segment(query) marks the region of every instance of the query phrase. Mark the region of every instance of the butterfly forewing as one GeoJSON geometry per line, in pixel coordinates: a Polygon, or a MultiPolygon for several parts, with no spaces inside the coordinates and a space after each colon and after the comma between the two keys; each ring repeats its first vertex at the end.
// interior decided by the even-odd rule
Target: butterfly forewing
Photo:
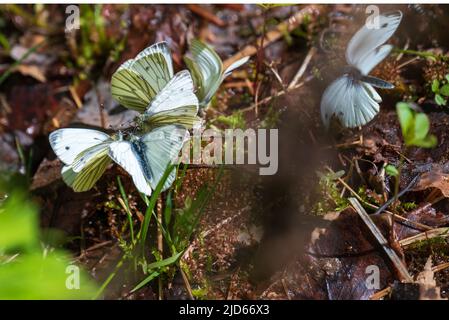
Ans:
{"type": "Polygon", "coordinates": [[[111,81],[111,90],[114,98],[126,107],[140,112],[144,112],[153,98],[157,95],[173,76],[173,66],[168,46],[166,42],[159,42],[145,49],[136,56],[136,58],[126,61],[114,74],[111,81]]]}
{"type": "Polygon", "coordinates": [[[64,129],[59,129],[51,133],[49,137],[50,144],[55,153],[61,161],[67,165],[71,165],[79,154],[92,147],[100,144],[110,139],[109,135],[100,131],[90,129],[76,128],[66,128],[64,129]]]}
{"type": "MultiPolygon", "coordinates": [[[[376,54],[372,54],[378,47],[382,45],[391,37],[398,27],[402,18],[402,14],[399,10],[394,12],[383,14],[379,16],[378,27],[373,26],[370,28],[365,24],[352,38],[349,43],[346,52],[346,59],[349,64],[359,69],[365,75],[386,56],[381,52],[376,54]]],[[[384,50],[388,50],[388,48],[384,48],[384,50]]]]}
{"type": "Polygon", "coordinates": [[[346,75],[339,78],[329,85],[323,95],[321,103],[321,111],[323,123],[328,127],[331,119],[333,116],[337,117],[344,126],[351,128],[363,125],[372,120],[379,110],[379,106],[377,98],[380,98],[371,85],[350,78],[346,75]]]}

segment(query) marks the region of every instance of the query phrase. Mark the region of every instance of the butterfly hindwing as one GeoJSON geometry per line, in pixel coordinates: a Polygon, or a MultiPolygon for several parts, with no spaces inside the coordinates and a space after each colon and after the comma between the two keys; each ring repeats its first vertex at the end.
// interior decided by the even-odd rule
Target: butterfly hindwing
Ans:
{"type": "Polygon", "coordinates": [[[82,192],[90,190],[93,187],[103,174],[104,172],[111,162],[107,152],[109,150],[105,147],[104,149],[89,160],[89,161],[79,172],[75,172],[71,166],[64,166],[61,172],[64,182],[69,186],[76,192],[82,192]]]}
{"type": "Polygon", "coordinates": [[[127,60],[113,75],[111,81],[111,94],[118,102],[127,108],[141,112],[145,111],[151,100],[156,94],[153,88],[135,71],[131,68],[132,60],[127,60]]]}
{"type": "Polygon", "coordinates": [[[355,80],[345,75],[332,82],[324,93],[321,102],[321,111],[323,123],[328,127],[331,119],[335,115],[345,127],[351,128],[363,125],[372,120],[379,110],[380,97],[372,86],[364,82],[355,80]]]}

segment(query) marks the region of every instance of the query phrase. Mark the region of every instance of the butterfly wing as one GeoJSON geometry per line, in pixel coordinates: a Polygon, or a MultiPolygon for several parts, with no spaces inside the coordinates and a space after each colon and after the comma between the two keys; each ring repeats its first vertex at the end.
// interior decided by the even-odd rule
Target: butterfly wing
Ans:
{"type": "Polygon", "coordinates": [[[365,76],[380,62],[386,57],[391,50],[391,46],[381,46],[391,37],[398,27],[402,18],[401,10],[379,15],[379,28],[375,29],[369,29],[366,24],[358,31],[355,34],[349,42],[346,52],[346,59],[349,64],[358,68],[365,76]]]}
{"type": "Polygon", "coordinates": [[[212,98],[221,83],[222,79],[223,66],[220,58],[216,52],[210,47],[204,43],[196,39],[192,39],[190,46],[190,51],[197,67],[198,78],[200,79],[199,83],[196,83],[198,88],[198,95],[202,106],[206,106],[212,98]]]}
{"type": "Polygon", "coordinates": [[[140,112],[144,112],[153,98],[157,95],[173,76],[173,66],[169,48],[166,42],[159,42],[145,49],[138,54],[135,59],[131,59],[122,64],[112,77],[111,84],[111,91],[114,98],[126,107],[140,112]]]}
{"type": "Polygon", "coordinates": [[[97,150],[98,151],[89,158],[89,159],[78,172],[74,172],[73,166],[64,166],[61,172],[64,182],[68,185],[76,192],[82,192],[87,191],[93,187],[103,174],[106,169],[111,162],[111,160],[108,155],[108,144],[103,144],[101,149],[97,150]]]}
{"type": "Polygon", "coordinates": [[[181,124],[189,128],[200,119],[197,117],[198,109],[198,99],[194,92],[193,82],[189,72],[185,70],[176,74],[164,88],[155,98],[147,110],[144,115],[145,123],[151,127],[160,126],[170,124],[181,124]]]}
{"type": "Polygon", "coordinates": [[[120,66],[118,70],[113,75],[111,81],[111,94],[120,104],[130,109],[135,110],[140,112],[144,112],[151,100],[156,94],[155,89],[153,88],[135,71],[131,67],[133,60],[128,60],[120,66]]]}
{"type": "Polygon", "coordinates": [[[159,42],[145,49],[137,55],[130,67],[134,70],[145,80],[155,93],[160,92],[173,76],[173,67],[170,50],[166,42],[159,42]]]}
{"type": "Polygon", "coordinates": [[[76,128],[66,128],[64,129],[59,129],[51,133],[49,137],[49,141],[52,148],[55,153],[62,162],[67,165],[71,165],[77,157],[80,154],[85,150],[103,143],[110,139],[109,135],[100,131],[90,129],[76,128]]]}
{"type": "Polygon", "coordinates": [[[122,140],[111,143],[109,150],[109,156],[118,164],[125,170],[127,171],[132,178],[135,185],[139,192],[146,194],[147,196],[151,196],[152,191],[150,185],[145,177],[143,170],[144,166],[142,159],[136,151],[134,150],[132,142],[122,140]]]}
{"type": "Polygon", "coordinates": [[[248,61],[250,57],[248,56],[243,58],[242,58],[236,61],[229,66],[224,72],[223,78],[225,78],[231,74],[234,70],[240,67],[248,61]]]}
{"type": "MultiPolygon", "coordinates": [[[[169,164],[175,160],[181,149],[187,136],[188,132],[183,126],[169,125],[168,126],[160,127],[142,136],[139,140],[135,141],[136,149],[144,161],[142,162],[145,166],[144,172],[153,189],[155,189],[165,172],[169,164]]],[[[176,170],[173,170],[168,177],[164,184],[163,190],[169,189],[176,177],[176,170]]]]}
{"type": "Polygon", "coordinates": [[[324,92],[321,102],[321,113],[323,122],[327,128],[333,115],[336,116],[345,127],[351,128],[363,125],[372,120],[379,111],[379,103],[382,99],[371,85],[363,82],[355,80],[348,76],[344,75],[333,82],[324,92]]]}

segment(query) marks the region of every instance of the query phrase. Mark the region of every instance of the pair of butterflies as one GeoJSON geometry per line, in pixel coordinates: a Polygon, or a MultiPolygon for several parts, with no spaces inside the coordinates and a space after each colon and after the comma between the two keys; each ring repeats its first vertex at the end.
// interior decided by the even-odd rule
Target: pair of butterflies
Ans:
{"type": "MultiPolygon", "coordinates": [[[[193,41],[191,47],[193,58],[188,60],[195,80],[191,78],[190,71],[184,70],[174,75],[170,51],[166,42],[159,42],[145,49],[134,58],[123,63],[112,76],[111,85],[112,96],[124,106],[140,113],[136,120],[141,135],[130,134],[126,140],[121,132],[111,135],[97,130],[77,128],[58,129],[49,135],[50,144],[55,153],[64,164],[61,172],[64,182],[77,192],[87,191],[92,188],[113,160],[130,174],[136,187],[140,192],[150,196],[163,176],[168,166],[176,157],[189,136],[188,130],[201,120],[197,115],[200,104],[206,106],[225,77],[234,69],[246,62],[247,58],[240,60],[224,71],[221,60],[212,49],[198,41],[193,41]],[[195,85],[198,89],[198,98],[195,94],[195,85]]],[[[163,191],[170,187],[177,174],[173,169],[164,184],[163,191]]]]}
{"type": "Polygon", "coordinates": [[[370,28],[366,25],[357,31],[348,44],[346,51],[346,60],[349,66],[345,68],[344,74],[329,85],[323,94],[321,102],[321,114],[323,123],[328,127],[333,116],[337,117],[344,126],[350,128],[361,126],[367,123],[373,119],[379,111],[379,104],[382,100],[380,96],[374,88],[389,89],[395,88],[392,84],[376,77],[369,76],[370,71],[384,59],[388,56],[393,47],[385,43],[391,37],[398,27],[402,18],[402,13],[398,11],[388,13],[378,16],[378,28],[370,28]]]}

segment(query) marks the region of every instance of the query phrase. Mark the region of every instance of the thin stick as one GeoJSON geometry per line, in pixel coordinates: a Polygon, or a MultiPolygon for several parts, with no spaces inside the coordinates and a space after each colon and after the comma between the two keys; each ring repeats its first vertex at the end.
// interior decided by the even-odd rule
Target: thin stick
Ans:
{"type": "Polygon", "coordinates": [[[449,262],[445,262],[447,263],[443,263],[436,266],[432,267],[432,271],[434,272],[438,272],[446,269],[449,268],[449,262]]]}
{"type": "Polygon", "coordinates": [[[288,89],[295,87],[299,80],[304,74],[312,58],[316,51],[316,47],[312,47],[309,51],[304,60],[293,79],[288,86],[288,89]]]}
{"type": "Polygon", "coordinates": [[[378,228],[373,222],[360,203],[356,198],[348,198],[354,208],[371,232],[383,249],[397,270],[401,281],[413,282],[413,278],[409,273],[406,267],[402,261],[393,249],[389,246],[388,242],[378,228]]]}
{"type": "MultiPolygon", "coordinates": [[[[270,96],[267,97],[259,101],[258,100],[258,105],[260,105],[265,104],[270,102],[274,99],[284,95],[292,91],[301,87],[313,78],[313,76],[310,76],[303,81],[293,87],[289,89],[276,92],[274,95],[270,96]]],[[[256,108],[256,104],[252,104],[252,105],[246,108],[241,109],[242,112],[247,112],[252,110],[256,108]]]]}
{"type": "Polygon", "coordinates": [[[392,290],[391,286],[387,287],[386,288],[375,293],[368,299],[372,300],[379,300],[390,294],[392,290]]]}
{"type": "Polygon", "coordinates": [[[184,283],[188,294],[190,299],[193,300],[195,300],[194,296],[187,276],[183,270],[180,264],[179,263],[179,267],[183,280],[184,283]]]}
{"type": "Polygon", "coordinates": [[[418,181],[419,175],[416,175],[408,185],[402,190],[398,193],[396,197],[393,197],[391,198],[382,205],[374,214],[375,215],[376,215],[380,214],[394,202],[398,199],[404,194],[410,190],[416,183],[418,181]]]}
{"type": "Polygon", "coordinates": [[[449,237],[449,228],[436,228],[431,230],[400,240],[399,243],[403,248],[408,247],[414,243],[425,240],[431,239],[437,237],[449,237]]]}
{"type": "MultiPolygon", "coordinates": [[[[433,228],[423,224],[416,222],[410,220],[406,218],[386,210],[384,210],[384,212],[389,214],[390,215],[396,220],[401,222],[409,226],[422,231],[432,230],[433,228]]],[[[339,178],[336,179],[347,189],[351,192],[354,197],[355,197],[361,202],[367,206],[373,209],[379,209],[379,207],[363,200],[343,179],[339,178]]],[[[330,167],[326,166],[325,167],[326,169],[332,173],[335,173],[330,167]]]]}

